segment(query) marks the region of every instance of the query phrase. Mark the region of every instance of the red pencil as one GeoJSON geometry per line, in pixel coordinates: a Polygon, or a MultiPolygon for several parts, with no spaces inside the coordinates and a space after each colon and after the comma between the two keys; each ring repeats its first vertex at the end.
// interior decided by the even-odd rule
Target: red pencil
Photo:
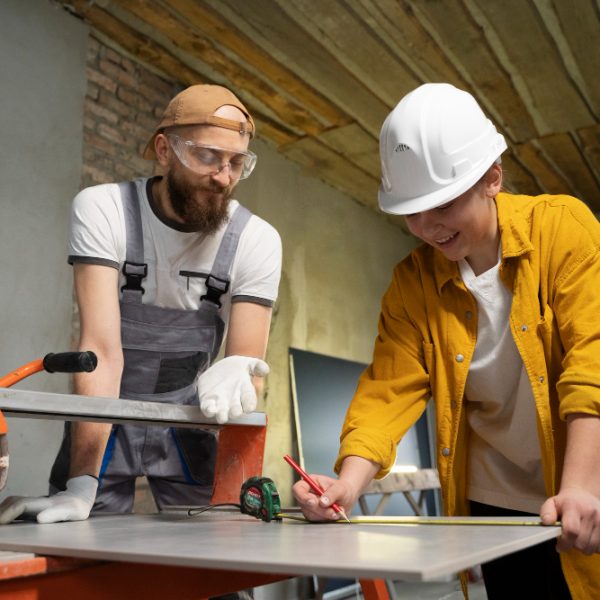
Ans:
{"type": "MultiPolygon", "coordinates": [[[[284,455],[284,459],[300,476],[311,488],[315,492],[320,495],[323,495],[324,491],[315,480],[312,479],[292,458],[288,455],[284,455]]],[[[344,510],[336,503],[334,503],[330,506],[347,521],[350,522],[344,510]]]]}

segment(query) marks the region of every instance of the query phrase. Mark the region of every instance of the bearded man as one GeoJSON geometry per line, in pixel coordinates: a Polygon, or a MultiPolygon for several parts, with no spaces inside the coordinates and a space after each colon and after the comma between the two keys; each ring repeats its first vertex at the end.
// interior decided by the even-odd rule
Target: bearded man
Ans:
{"type": "MultiPolygon", "coordinates": [[[[236,184],[251,174],[257,158],[247,147],[256,130],[252,118],[238,98],[223,86],[193,85],[172,99],[144,152],[145,158],[158,160],[163,175],[85,188],[74,199],[71,217],[69,262],[74,266],[74,282],[80,321],[79,347],[96,353],[99,363],[94,373],[74,377],[75,394],[199,405],[203,413],[221,423],[255,409],[263,377],[269,372],[264,361],[272,310],[277,295],[281,266],[281,240],[275,229],[231,198],[236,184]],[[224,341],[224,358],[214,361],[224,341]]],[[[217,440],[212,433],[200,430],[91,423],[66,423],[63,442],[50,476],[50,497],[38,504],[30,498],[12,497],[0,506],[0,523],[25,515],[43,522],[81,520],[100,512],[132,512],[136,477],[145,476],[158,507],[208,504],[211,496],[217,440]]]]}

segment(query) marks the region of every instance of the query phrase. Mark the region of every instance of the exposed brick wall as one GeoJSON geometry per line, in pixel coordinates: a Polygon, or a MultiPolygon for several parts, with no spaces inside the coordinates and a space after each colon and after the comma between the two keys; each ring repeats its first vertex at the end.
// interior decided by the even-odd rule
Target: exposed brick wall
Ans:
{"type": "Polygon", "coordinates": [[[90,36],[87,60],[87,87],[83,123],[83,161],[81,187],[110,182],[126,180],[141,176],[152,175],[153,163],[142,158],[141,154],[161,117],[168,102],[181,88],[163,79],[90,36]]]}

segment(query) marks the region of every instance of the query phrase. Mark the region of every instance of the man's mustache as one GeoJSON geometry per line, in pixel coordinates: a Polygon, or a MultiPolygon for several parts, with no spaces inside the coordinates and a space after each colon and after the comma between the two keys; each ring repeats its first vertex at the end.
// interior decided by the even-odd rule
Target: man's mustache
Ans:
{"type": "Polygon", "coordinates": [[[227,193],[230,189],[229,187],[213,186],[205,186],[201,188],[198,189],[203,192],[215,193],[224,194],[222,193],[227,193]]]}

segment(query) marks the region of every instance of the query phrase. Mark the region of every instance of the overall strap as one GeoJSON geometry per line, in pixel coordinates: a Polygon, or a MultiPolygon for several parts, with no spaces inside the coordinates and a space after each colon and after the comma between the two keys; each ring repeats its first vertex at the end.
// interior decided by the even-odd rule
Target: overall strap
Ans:
{"type": "Polygon", "coordinates": [[[122,270],[127,282],[121,288],[123,302],[141,303],[144,290],[141,284],[143,280],[147,275],[147,265],[144,261],[143,240],[143,232],[139,198],[135,182],[131,181],[119,183],[125,219],[126,237],[126,258],[122,270]]]}
{"type": "Polygon", "coordinates": [[[206,294],[201,297],[201,301],[208,301],[220,308],[221,304],[220,297],[229,290],[231,268],[237,249],[240,236],[247,223],[252,215],[250,211],[240,204],[234,213],[221,241],[210,275],[206,278],[206,286],[207,290],[206,294]]]}

